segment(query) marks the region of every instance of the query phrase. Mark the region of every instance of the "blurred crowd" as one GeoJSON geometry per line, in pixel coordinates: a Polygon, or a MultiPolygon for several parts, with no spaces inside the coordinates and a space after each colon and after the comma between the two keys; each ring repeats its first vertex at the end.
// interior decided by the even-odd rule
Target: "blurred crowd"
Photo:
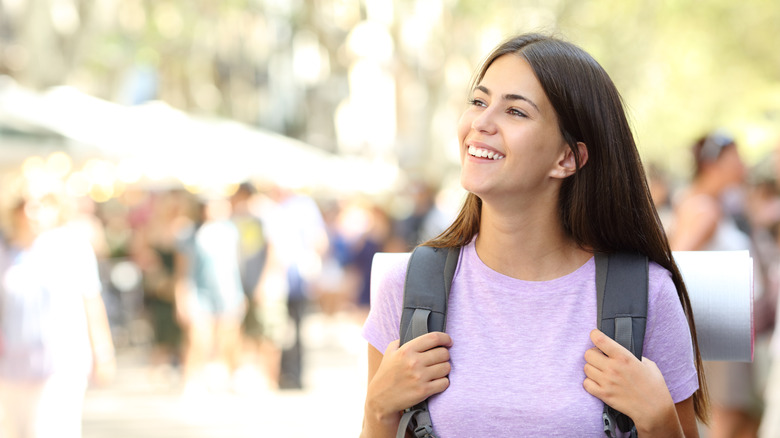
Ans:
{"type": "MultiPolygon", "coordinates": [[[[416,181],[397,197],[410,200],[404,209],[390,209],[387,204],[365,196],[318,197],[268,182],[245,182],[225,192],[191,192],[180,186],[161,188],[126,188],[122,194],[102,203],[64,196],[64,187],[50,185],[44,190],[22,177],[3,187],[3,227],[0,236],[0,292],[0,423],[9,437],[26,436],[34,429],[62,424],[58,436],[79,436],[77,420],[90,375],[110,380],[116,351],[142,346],[148,353],[150,377],[192,396],[217,391],[278,391],[304,388],[305,341],[300,326],[308,314],[317,313],[362,323],[369,309],[371,262],[376,252],[404,252],[447,228],[454,212],[442,205],[438,188],[416,181]],[[61,404],[70,399],[71,412],[37,410],[40,406],[61,404]]],[[[725,131],[713,131],[696,141],[691,150],[695,167],[690,177],[678,182],[650,163],[647,176],[658,212],[674,251],[749,249],[755,263],[755,304],[756,360],[752,363],[707,363],[707,371],[714,410],[708,437],[744,437],[780,435],[780,359],[780,339],[773,339],[780,277],[780,158],[771,172],[759,172],[747,167],[740,157],[740,145],[725,131]]]]}
{"type": "Polygon", "coordinates": [[[704,435],[709,438],[730,437],[780,437],[777,421],[780,416],[777,395],[772,394],[780,389],[780,333],[772,339],[777,311],[777,299],[780,280],[780,172],[780,147],[764,162],[753,168],[747,167],[740,153],[741,146],[728,131],[715,130],[695,140],[691,148],[693,168],[690,177],[676,185],[659,167],[649,165],[647,175],[652,195],[673,251],[727,251],[748,250],[753,260],[753,276],[754,298],[753,309],[755,344],[753,363],[705,361],[705,370],[713,417],[704,435]]]}
{"type": "MultiPolygon", "coordinates": [[[[69,428],[57,427],[58,436],[80,436],[80,407],[89,383],[88,376],[105,369],[106,361],[114,367],[115,351],[146,350],[152,384],[181,389],[183,398],[195,400],[215,391],[278,391],[305,387],[301,323],[308,313],[316,312],[361,324],[368,310],[371,261],[376,252],[408,251],[414,244],[441,231],[449,219],[436,206],[434,189],[417,182],[397,198],[409,199],[403,217],[394,217],[387,208],[363,196],[317,198],[273,183],[246,182],[223,191],[193,193],[180,186],[152,189],[127,186],[122,194],[104,202],[67,196],[67,186],[48,177],[45,184],[21,173],[17,178],[5,178],[2,199],[6,216],[0,236],[0,304],[0,437],[49,436],[43,427],[56,427],[51,414],[38,410],[43,405],[60,406],[64,401],[75,410],[57,416],[69,419],[69,428]],[[48,400],[52,380],[75,374],[81,384],[69,392],[71,399],[48,400]],[[61,288],[69,293],[65,307],[51,302],[61,288]],[[96,303],[99,312],[84,312],[82,302],[96,303]],[[79,350],[78,368],[66,355],[79,350]],[[21,406],[19,394],[37,393],[21,406]],[[49,359],[49,350],[65,352],[49,359]]],[[[102,381],[111,380],[109,369],[102,381]]]]}

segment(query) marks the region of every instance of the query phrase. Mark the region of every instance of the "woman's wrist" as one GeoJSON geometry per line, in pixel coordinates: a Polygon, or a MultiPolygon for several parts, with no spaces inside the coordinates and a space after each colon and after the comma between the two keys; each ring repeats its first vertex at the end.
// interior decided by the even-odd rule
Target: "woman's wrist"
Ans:
{"type": "Polygon", "coordinates": [[[376,424],[388,424],[392,425],[393,423],[397,424],[400,420],[400,412],[396,411],[388,411],[380,406],[380,404],[368,399],[364,408],[366,417],[376,424]]]}
{"type": "Polygon", "coordinates": [[[674,403],[662,406],[664,407],[654,412],[646,418],[639,418],[635,420],[635,425],[637,429],[638,436],[645,438],[650,437],[678,438],[684,438],[684,433],[678,417],[674,403]]]}
{"type": "Polygon", "coordinates": [[[115,351],[113,346],[107,343],[107,344],[95,347],[93,350],[93,356],[95,361],[99,363],[110,361],[113,361],[115,358],[115,351]]]}
{"type": "Polygon", "coordinates": [[[360,436],[364,438],[370,437],[375,438],[387,436],[394,437],[400,420],[400,412],[394,411],[388,412],[376,403],[367,398],[364,410],[364,416],[363,432],[360,436]]]}

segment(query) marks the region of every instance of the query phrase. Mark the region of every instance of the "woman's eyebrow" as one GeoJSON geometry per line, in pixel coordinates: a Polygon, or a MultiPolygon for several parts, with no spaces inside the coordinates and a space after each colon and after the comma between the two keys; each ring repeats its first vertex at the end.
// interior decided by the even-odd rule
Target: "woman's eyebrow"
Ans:
{"type": "MultiPolygon", "coordinates": [[[[518,94],[505,94],[501,97],[505,100],[511,100],[509,101],[517,100],[521,100],[526,102],[532,106],[537,112],[541,112],[536,104],[530,99],[522,95],[518,94]]],[[[486,87],[482,85],[479,85],[474,88],[484,93],[489,96],[491,95],[490,90],[486,87]]]]}

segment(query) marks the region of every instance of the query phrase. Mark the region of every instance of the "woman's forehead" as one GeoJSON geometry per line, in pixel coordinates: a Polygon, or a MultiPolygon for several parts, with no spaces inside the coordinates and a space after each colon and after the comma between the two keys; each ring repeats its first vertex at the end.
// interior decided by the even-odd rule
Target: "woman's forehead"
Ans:
{"type": "Polygon", "coordinates": [[[494,60],[486,70],[477,86],[488,90],[491,95],[504,96],[522,96],[533,102],[538,109],[543,112],[551,107],[550,103],[543,88],[531,66],[524,57],[514,54],[506,54],[494,60]]]}

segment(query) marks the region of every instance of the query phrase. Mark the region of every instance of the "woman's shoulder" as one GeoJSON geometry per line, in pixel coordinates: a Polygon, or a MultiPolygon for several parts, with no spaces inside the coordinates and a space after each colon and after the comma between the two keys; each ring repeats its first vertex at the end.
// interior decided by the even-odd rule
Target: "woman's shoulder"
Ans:
{"type": "Polygon", "coordinates": [[[716,218],[720,216],[721,210],[720,201],[716,198],[707,194],[695,192],[691,191],[681,196],[675,204],[675,209],[679,215],[705,216],[709,218],[716,218]]]}
{"type": "Polygon", "coordinates": [[[667,335],[678,336],[677,330],[681,330],[687,333],[688,329],[687,319],[681,302],[680,295],[669,271],[656,263],[650,261],[649,268],[648,311],[647,317],[648,331],[662,333],[667,332],[667,335]]]}
{"type": "Polygon", "coordinates": [[[649,299],[652,300],[659,297],[668,298],[669,296],[673,296],[677,299],[677,292],[676,287],[673,281],[671,272],[656,262],[650,261],[648,267],[649,299]]]}
{"type": "Polygon", "coordinates": [[[86,231],[80,224],[71,223],[45,231],[36,238],[33,247],[37,251],[51,255],[67,255],[66,260],[72,260],[74,256],[94,258],[94,251],[86,231]]]}
{"type": "Polygon", "coordinates": [[[647,326],[643,350],[643,355],[654,361],[661,371],[668,386],[674,402],[679,402],[690,397],[698,387],[697,373],[693,354],[692,341],[687,319],[670,272],[652,261],[649,266],[649,285],[647,326]]]}
{"type": "Polygon", "coordinates": [[[671,281],[671,272],[659,264],[651,260],[650,260],[648,264],[648,276],[651,281],[662,281],[667,278],[671,281]]]}

